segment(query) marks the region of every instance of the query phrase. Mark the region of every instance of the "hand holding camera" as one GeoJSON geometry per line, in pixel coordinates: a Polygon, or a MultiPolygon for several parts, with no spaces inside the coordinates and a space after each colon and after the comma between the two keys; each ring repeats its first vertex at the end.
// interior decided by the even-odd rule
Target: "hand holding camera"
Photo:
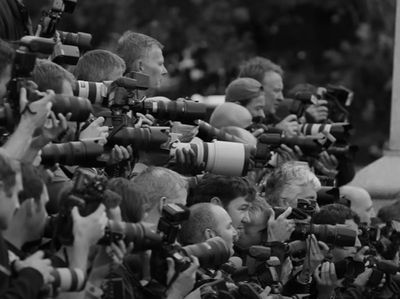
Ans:
{"type": "Polygon", "coordinates": [[[268,222],[268,242],[284,242],[290,239],[291,234],[295,229],[295,223],[293,219],[286,219],[292,213],[292,208],[290,207],[275,219],[275,213],[271,208],[271,215],[268,222]]]}
{"type": "Polygon", "coordinates": [[[275,126],[275,127],[284,131],[287,136],[294,136],[298,135],[299,129],[300,128],[297,120],[297,116],[292,114],[286,117],[280,122],[275,126]]]}
{"type": "Polygon", "coordinates": [[[100,204],[96,211],[86,217],[81,216],[77,207],[74,207],[71,212],[73,220],[73,226],[74,244],[78,243],[85,244],[89,247],[97,243],[104,234],[105,229],[107,222],[107,217],[105,211],[105,206],[102,204],[100,204]]]}
{"type": "Polygon", "coordinates": [[[16,261],[14,265],[17,272],[21,271],[26,268],[32,268],[38,271],[42,276],[44,283],[45,284],[52,283],[54,279],[52,275],[51,274],[53,270],[53,268],[51,265],[51,261],[48,259],[44,259],[44,252],[42,251],[37,251],[37,252],[30,256],[24,260],[20,261],[16,261]]]}
{"type": "Polygon", "coordinates": [[[320,99],[322,100],[317,100],[317,103],[313,104],[306,108],[305,112],[305,116],[308,121],[310,122],[321,123],[327,120],[328,118],[329,111],[327,106],[328,104],[328,100],[324,100],[320,99]]]}
{"type": "Polygon", "coordinates": [[[103,124],[105,120],[103,117],[98,117],[100,118],[95,119],[87,128],[80,132],[79,139],[79,140],[98,139],[100,144],[103,145],[107,142],[108,132],[109,128],[107,126],[103,126],[103,124]]]}
{"type": "Polygon", "coordinates": [[[49,115],[52,106],[52,102],[54,99],[54,95],[55,95],[53,91],[47,91],[41,99],[37,101],[32,102],[28,102],[27,97],[27,92],[26,88],[21,88],[20,93],[20,102],[21,112],[20,110],[21,116],[20,125],[29,128],[33,131],[36,129],[41,128],[45,123],[49,115]]]}
{"type": "Polygon", "coordinates": [[[175,263],[173,258],[167,258],[168,271],[167,272],[167,283],[170,287],[167,292],[167,298],[183,298],[193,289],[196,279],[196,272],[199,267],[199,263],[198,259],[194,256],[190,256],[192,261],[189,267],[184,271],[179,273],[175,273],[175,263]],[[174,279],[175,275],[177,277],[174,279]]]}
{"type": "Polygon", "coordinates": [[[318,241],[314,234],[312,234],[307,237],[306,243],[307,245],[307,251],[302,270],[298,277],[300,282],[306,283],[310,281],[311,276],[324,259],[323,250],[329,251],[329,247],[325,243],[318,241]],[[323,249],[321,251],[320,245],[323,249]]]}

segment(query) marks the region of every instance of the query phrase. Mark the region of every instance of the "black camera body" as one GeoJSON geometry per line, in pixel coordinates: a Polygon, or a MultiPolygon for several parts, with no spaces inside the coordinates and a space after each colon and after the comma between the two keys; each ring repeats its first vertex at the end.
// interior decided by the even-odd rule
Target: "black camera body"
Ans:
{"type": "Polygon", "coordinates": [[[51,8],[46,11],[43,11],[43,15],[40,21],[41,29],[41,36],[49,38],[53,38],[56,32],[56,27],[61,18],[63,13],[73,13],[77,3],[77,0],[53,0],[51,8]]]}
{"type": "Polygon", "coordinates": [[[80,215],[85,216],[92,214],[102,202],[108,208],[117,207],[122,199],[115,193],[107,189],[107,179],[101,176],[97,176],[88,172],[77,170],[74,176],[74,184],[72,189],[62,191],[58,215],[52,217],[46,228],[47,234],[57,241],[59,244],[68,245],[72,245],[74,240],[73,235],[73,222],[71,214],[72,207],[78,207],[80,215]]]}
{"type": "Polygon", "coordinates": [[[162,216],[159,221],[158,227],[158,231],[162,236],[162,245],[152,251],[151,264],[151,275],[154,280],[165,287],[166,285],[166,276],[167,270],[166,258],[173,258],[175,265],[175,279],[180,272],[187,270],[192,262],[191,256],[197,256],[201,267],[206,268],[215,268],[228,261],[231,254],[231,249],[227,247],[225,241],[219,237],[215,237],[201,243],[184,246],[179,245],[176,241],[177,235],[181,227],[181,224],[189,218],[190,210],[186,207],[175,204],[167,204],[163,209],[162,216]]]}
{"type": "Polygon", "coordinates": [[[10,131],[12,131],[15,126],[18,122],[20,117],[20,109],[19,96],[21,87],[26,87],[28,92],[28,100],[33,101],[33,95],[27,83],[35,66],[37,57],[46,56],[50,55],[53,51],[55,43],[52,39],[33,36],[23,36],[18,42],[19,47],[16,50],[12,71],[12,78],[7,87],[8,90],[7,101],[2,109],[5,110],[1,113],[4,118],[0,119],[0,123],[10,131]]]}

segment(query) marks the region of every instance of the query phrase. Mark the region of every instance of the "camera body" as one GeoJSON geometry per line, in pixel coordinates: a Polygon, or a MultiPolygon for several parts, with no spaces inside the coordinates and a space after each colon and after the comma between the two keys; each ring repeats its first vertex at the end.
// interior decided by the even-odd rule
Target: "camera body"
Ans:
{"type": "Polygon", "coordinates": [[[46,228],[47,234],[57,241],[59,244],[68,245],[72,245],[74,240],[73,235],[73,222],[71,214],[72,207],[78,207],[80,215],[85,216],[89,215],[95,211],[102,202],[108,209],[119,205],[121,198],[115,193],[107,189],[107,179],[101,176],[97,176],[88,172],[77,170],[74,176],[74,184],[71,190],[64,190],[61,195],[59,211],[58,215],[51,217],[46,228]]]}

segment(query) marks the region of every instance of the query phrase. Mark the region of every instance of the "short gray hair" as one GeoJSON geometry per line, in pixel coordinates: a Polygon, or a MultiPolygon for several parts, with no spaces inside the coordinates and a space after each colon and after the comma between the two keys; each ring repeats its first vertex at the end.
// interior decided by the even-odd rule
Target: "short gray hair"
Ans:
{"type": "Polygon", "coordinates": [[[279,167],[274,170],[268,179],[266,185],[265,195],[267,202],[273,206],[280,206],[281,202],[280,198],[284,190],[299,186],[312,185],[316,191],[321,188],[321,184],[319,180],[316,175],[312,172],[310,168],[307,164],[301,163],[294,161],[283,163],[280,167],[279,167]]]}
{"type": "Polygon", "coordinates": [[[182,224],[182,227],[179,233],[179,241],[184,245],[188,245],[206,241],[204,232],[208,229],[211,229],[215,231],[218,223],[215,214],[215,209],[224,209],[217,205],[210,203],[199,203],[190,207],[190,215],[189,219],[182,224]]]}
{"type": "Polygon", "coordinates": [[[152,47],[156,46],[163,50],[163,45],[155,39],[147,35],[131,31],[126,31],[121,37],[118,41],[116,52],[125,62],[127,72],[135,71],[137,70],[132,69],[133,64],[139,59],[147,56],[152,47]]]}

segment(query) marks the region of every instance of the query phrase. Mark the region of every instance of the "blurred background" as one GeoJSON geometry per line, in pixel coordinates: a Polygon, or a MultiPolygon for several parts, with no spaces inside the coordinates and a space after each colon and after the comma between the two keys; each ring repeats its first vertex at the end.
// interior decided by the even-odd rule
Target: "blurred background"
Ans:
{"type": "MultiPolygon", "coordinates": [[[[164,44],[164,54],[169,75],[159,93],[171,98],[184,97],[197,93],[205,96],[223,94],[228,83],[237,76],[240,63],[247,58],[257,55],[268,58],[282,66],[285,72],[285,92],[298,83],[310,83],[322,87],[329,83],[341,84],[355,91],[355,97],[351,108],[352,122],[355,128],[354,143],[359,145],[360,149],[357,155],[357,165],[362,166],[380,157],[389,135],[391,84],[394,40],[395,0],[266,0],[260,1],[244,0],[79,0],[73,15],[64,14],[58,29],[73,32],[87,32],[93,34],[93,47],[112,50],[121,34],[127,29],[144,33],[154,37],[164,44]]],[[[52,1],[44,0],[25,0],[26,4],[31,13],[35,26],[40,18],[42,10],[49,7],[52,1]]]]}

